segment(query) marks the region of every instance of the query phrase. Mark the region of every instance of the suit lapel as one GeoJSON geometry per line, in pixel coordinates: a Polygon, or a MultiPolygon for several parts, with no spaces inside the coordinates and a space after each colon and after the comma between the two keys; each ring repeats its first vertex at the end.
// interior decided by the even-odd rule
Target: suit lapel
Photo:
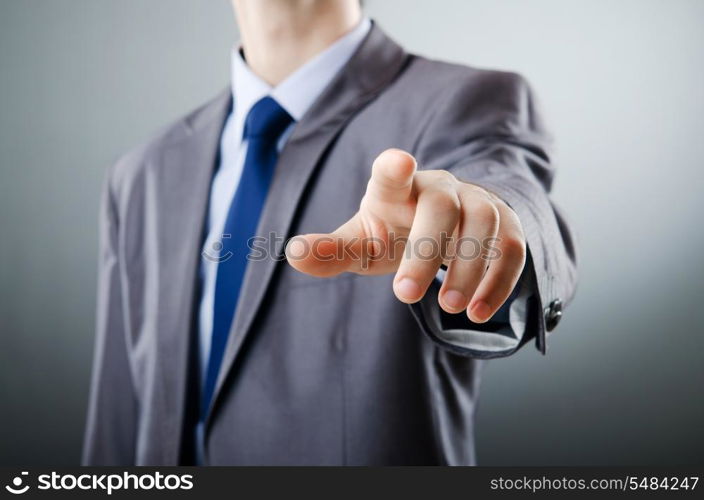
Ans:
{"type": "Polygon", "coordinates": [[[161,424],[163,454],[161,464],[178,464],[184,414],[192,328],[200,250],[212,175],[217,156],[221,131],[230,103],[230,93],[228,89],[194,115],[193,121],[184,121],[182,133],[166,147],[155,171],[153,186],[157,207],[151,214],[156,218],[154,225],[158,233],[156,254],[149,257],[158,263],[157,352],[158,381],[163,385],[157,388],[157,419],[161,424]]]}
{"type": "Polygon", "coordinates": [[[277,237],[274,254],[263,260],[249,261],[244,278],[236,313],[230,333],[208,418],[209,422],[223,385],[260,308],[276,266],[281,264],[284,243],[282,239],[290,237],[289,231],[297,209],[304,200],[304,193],[311,178],[323,159],[327,149],[349,120],[384,89],[400,71],[408,56],[399,46],[383,34],[374,24],[367,37],[348,63],[335,78],[296,126],[280,156],[275,174],[259,224],[257,234],[270,240],[270,234],[277,237]]]}

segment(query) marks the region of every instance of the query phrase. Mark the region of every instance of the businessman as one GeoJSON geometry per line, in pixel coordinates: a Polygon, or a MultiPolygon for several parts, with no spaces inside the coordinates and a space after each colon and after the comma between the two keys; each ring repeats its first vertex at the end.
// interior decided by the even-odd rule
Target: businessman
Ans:
{"type": "Polygon", "coordinates": [[[96,351],[83,461],[87,464],[221,464],[296,465],[474,464],[473,420],[483,360],[510,355],[530,340],[544,353],[547,333],[555,328],[576,287],[575,250],[570,228],[548,197],[554,173],[547,149],[547,138],[531,90],[521,76],[434,61],[406,52],[361,12],[358,0],[233,0],[242,42],[233,52],[231,87],[120,160],[108,173],[102,208],[96,351]]]}

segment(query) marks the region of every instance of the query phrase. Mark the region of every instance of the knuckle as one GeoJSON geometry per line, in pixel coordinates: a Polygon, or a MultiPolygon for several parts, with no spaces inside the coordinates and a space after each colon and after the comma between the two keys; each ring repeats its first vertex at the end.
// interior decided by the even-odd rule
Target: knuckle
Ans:
{"type": "Polygon", "coordinates": [[[446,183],[453,186],[456,181],[455,176],[446,170],[436,170],[432,172],[434,177],[435,177],[437,182],[446,183]]]}
{"type": "Polygon", "coordinates": [[[526,246],[525,242],[522,238],[515,236],[506,236],[501,239],[501,247],[504,257],[517,260],[524,260],[526,256],[526,246]]]}
{"type": "Polygon", "coordinates": [[[433,214],[437,215],[458,214],[460,207],[460,203],[458,198],[455,193],[449,190],[439,189],[434,189],[427,191],[422,195],[423,201],[432,211],[433,214]]]}
{"type": "Polygon", "coordinates": [[[429,180],[432,187],[438,190],[445,190],[451,192],[456,193],[458,180],[448,170],[433,170],[425,172],[428,176],[427,179],[429,180]]]}
{"type": "Polygon", "coordinates": [[[455,176],[446,170],[426,170],[418,172],[417,176],[421,186],[427,189],[433,189],[455,191],[457,190],[458,181],[455,176]]]}
{"type": "Polygon", "coordinates": [[[468,219],[471,223],[472,221],[490,227],[495,228],[498,226],[499,218],[499,212],[496,206],[488,200],[482,199],[475,199],[469,203],[468,210],[468,219]]]}
{"type": "Polygon", "coordinates": [[[502,201],[504,208],[502,214],[502,218],[508,218],[511,223],[517,228],[519,228],[522,232],[522,225],[520,219],[518,215],[512,208],[502,201]]]}

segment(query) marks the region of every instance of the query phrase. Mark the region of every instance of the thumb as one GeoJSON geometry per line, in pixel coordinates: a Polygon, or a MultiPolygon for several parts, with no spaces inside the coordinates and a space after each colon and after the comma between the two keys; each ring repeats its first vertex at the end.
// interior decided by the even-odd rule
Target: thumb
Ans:
{"type": "Polygon", "coordinates": [[[367,188],[367,194],[384,202],[398,203],[407,201],[412,192],[412,183],[417,166],[414,157],[403,150],[392,148],[384,151],[376,158],[372,166],[371,178],[367,188]]]}

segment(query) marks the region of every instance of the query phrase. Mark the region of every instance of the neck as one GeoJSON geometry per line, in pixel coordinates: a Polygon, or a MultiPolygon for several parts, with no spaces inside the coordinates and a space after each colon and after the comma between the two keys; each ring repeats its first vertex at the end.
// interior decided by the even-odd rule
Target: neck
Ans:
{"type": "Polygon", "coordinates": [[[313,57],[324,50],[354,27],[361,20],[361,11],[358,0],[233,0],[241,36],[243,48],[247,63],[254,73],[271,85],[275,86],[313,57]]]}

